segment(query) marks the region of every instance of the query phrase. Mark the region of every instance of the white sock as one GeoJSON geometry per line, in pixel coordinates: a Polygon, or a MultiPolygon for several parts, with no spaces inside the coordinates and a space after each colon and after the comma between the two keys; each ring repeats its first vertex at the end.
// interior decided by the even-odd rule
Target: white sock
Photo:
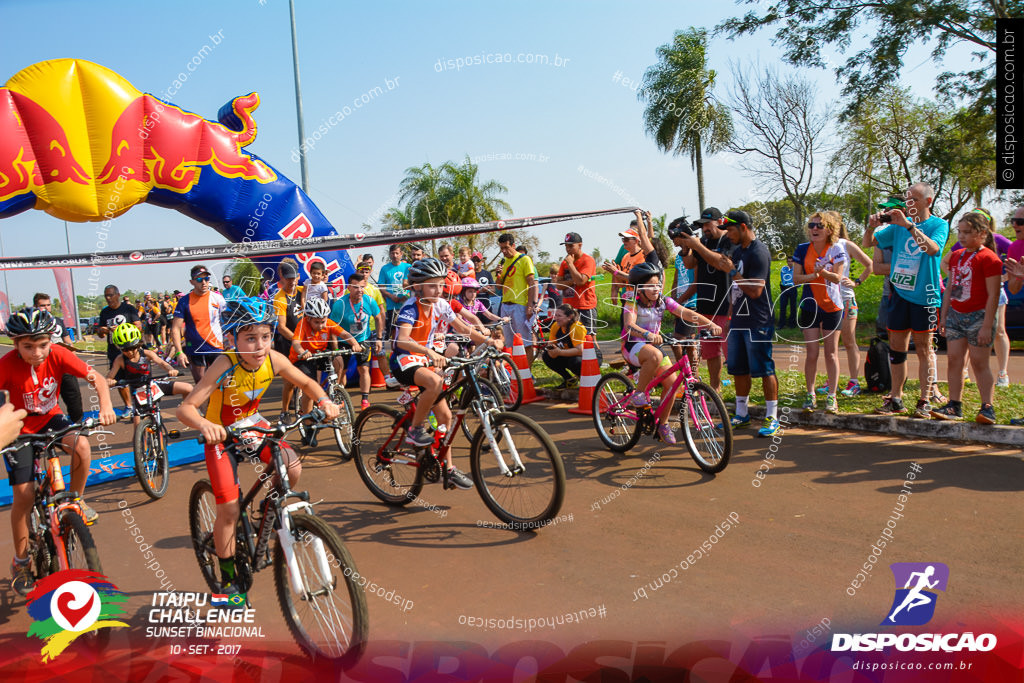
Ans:
{"type": "Polygon", "coordinates": [[[748,396],[740,396],[736,395],[736,415],[739,417],[744,417],[748,415],[748,396]]]}
{"type": "Polygon", "coordinates": [[[769,418],[777,419],[777,412],[778,400],[766,400],[766,417],[769,418]]]}

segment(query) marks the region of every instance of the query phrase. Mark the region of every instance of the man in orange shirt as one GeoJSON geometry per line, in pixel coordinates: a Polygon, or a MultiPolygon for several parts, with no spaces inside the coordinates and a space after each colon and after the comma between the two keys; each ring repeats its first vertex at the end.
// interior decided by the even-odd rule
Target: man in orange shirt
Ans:
{"type": "Polygon", "coordinates": [[[563,303],[571,306],[579,312],[579,321],[590,335],[594,335],[595,329],[597,299],[594,284],[591,279],[596,273],[596,261],[582,250],[582,237],[577,233],[571,232],[566,234],[562,244],[566,250],[566,257],[560,265],[557,274],[556,283],[563,286],[563,303]]]}

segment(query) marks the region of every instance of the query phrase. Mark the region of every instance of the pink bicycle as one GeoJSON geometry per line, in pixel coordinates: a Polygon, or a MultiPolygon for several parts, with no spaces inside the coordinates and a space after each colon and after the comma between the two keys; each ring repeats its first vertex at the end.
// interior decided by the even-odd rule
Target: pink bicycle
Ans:
{"type": "MultiPolygon", "coordinates": [[[[693,372],[689,356],[685,352],[680,359],[655,377],[644,390],[650,405],[635,407],[632,400],[636,390],[634,382],[623,373],[604,374],[596,385],[593,397],[592,412],[598,436],[608,449],[617,452],[626,452],[637,444],[642,434],[656,435],[657,426],[663,414],[674,409],[672,403],[654,402],[651,392],[675,371],[680,372],[672,388],[680,407],[678,418],[682,431],[683,439],[692,458],[703,471],[712,474],[722,471],[727,465],[732,452],[733,435],[729,416],[722,398],[708,385],[702,382],[693,372]]],[[[684,340],[664,338],[664,346],[695,346],[699,364],[699,339],[684,340]]]]}

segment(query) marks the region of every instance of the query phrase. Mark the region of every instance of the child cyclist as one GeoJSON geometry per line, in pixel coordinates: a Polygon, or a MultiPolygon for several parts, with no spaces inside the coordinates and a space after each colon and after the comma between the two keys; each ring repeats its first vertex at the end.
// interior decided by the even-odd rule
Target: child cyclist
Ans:
{"type": "MultiPolygon", "coordinates": [[[[660,350],[662,339],[660,332],[664,312],[701,327],[707,326],[714,336],[721,334],[722,329],[708,318],[682,306],[673,299],[662,294],[662,272],[660,267],[644,262],[633,265],[628,274],[628,283],[636,289],[635,300],[624,302],[622,338],[622,354],[627,361],[640,369],[633,405],[639,407],[650,404],[645,389],[663,363],[669,363],[660,350]]],[[[658,427],[658,435],[668,444],[676,444],[676,437],[667,423],[670,410],[661,415],[658,427]]],[[[662,402],[674,400],[673,386],[678,376],[673,373],[662,382],[663,390],[662,402]]]]}
{"type": "Polygon", "coordinates": [[[459,300],[466,311],[478,317],[485,317],[489,320],[496,322],[503,321],[504,319],[492,313],[483,302],[483,301],[477,298],[481,285],[474,277],[466,277],[461,280],[462,289],[459,295],[459,300]]]}
{"type": "MultiPolygon", "coordinates": [[[[237,465],[237,454],[224,449],[222,443],[227,437],[225,427],[270,426],[258,412],[259,401],[277,375],[301,389],[305,395],[312,397],[330,421],[339,415],[338,406],[331,402],[319,385],[293,366],[285,356],[272,349],[274,331],[278,318],[272,305],[259,297],[241,297],[228,302],[221,316],[223,332],[234,348],[219,355],[177,411],[178,421],[200,431],[205,440],[205,457],[217,507],[213,535],[222,575],[221,593],[238,592],[235,582],[235,528],[239,515],[237,465]],[[205,415],[200,414],[199,407],[209,399],[205,415]]],[[[302,469],[293,449],[282,443],[282,454],[288,470],[289,483],[294,486],[298,481],[302,469]]],[[[264,445],[258,457],[265,463],[270,461],[269,446],[264,445]]]]}
{"type": "MultiPolygon", "coordinates": [[[[0,389],[9,392],[9,399],[14,408],[27,411],[20,434],[33,434],[62,429],[72,423],[60,410],[58,402],[61,377],[66,374],[85,379],[94,387],[99,401],[99,422],[104,425],[114,424],[115,418],[107,385],[93,369],[69,350],[51,344],[51,335],[57,323],[48,311],[36,309],[29,309],[10,315],[5,332],[13,339],[14,349],[0,358],[0,389]]],[[[5,458],[12,493],[11,522],[14,556],[11,566],[11,587],[22,596],[28,595],[34,585],[27,550],[29,530],[28,520],[35,494],[33,476],[34,449],[27,444],[5,458]]],[[[61,441],[71,454],[71,490],[81,496],[84,492],[91,461],[89,441],[72,432],[61,441]]],[[[87,524],[95,523],[98,514],[79,497],[77,501],[87,524]]]]}
{"type": "MultiPolygon", "coordinates": [[[[150,379],[153,363],[166,371],[169,376],[175,377],[180,373],[168,363],[159,357],[156,351],[142,348],[142,334],[133,323],[123,323],[113,330],[111,341],[122,351],[112,364],[107,376],[107,382],[112,387],[119,381],[127,381],[132,391],[145,385],[150,379]]],[[[186,396],[191,392],[193,386],[187,383],[162,380],[155,383],[164,394],[186,396]]],[[[138,424],[139,416],[133,414],[133,423],[138,424]]]]}
{"type": "MultiPolygon", "coordinates": [[[[421,392],[412,421],[405,438],[407,443],[414,446],[429,446],[434,441],[426,422],[432,410],[440,425],[450,425],[452,415],[446,401],[434,404],[443,389],[443,379],[431,366],[443,368],[447,361],[444,355],[433,349],[432,340],[435,330],[449,325],[462,334],[468,334],[475,344],[495,344],[456,316],[450,304],[441,297],[448,270],[438,259],[426,258],[412,264],[407,275],[415,295],[404,303],[396,319],[394,348],[390,361],[392,373],[401,384],[420,386],[421,392]]],[[[448,466],[452,482],[461,489],[472,488],[472,480],[457,469],[449,460],[448,466]]]]}

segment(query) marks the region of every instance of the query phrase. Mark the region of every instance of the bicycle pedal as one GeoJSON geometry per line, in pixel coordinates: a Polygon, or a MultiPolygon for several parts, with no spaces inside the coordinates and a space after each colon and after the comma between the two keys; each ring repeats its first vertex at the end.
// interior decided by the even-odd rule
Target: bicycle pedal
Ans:
{"type": "Polygon", "coordinates": [[[167,439],[177,439],[181,437],[181,432],[178,430],[169,430],[167,433],[167,439]]]}

